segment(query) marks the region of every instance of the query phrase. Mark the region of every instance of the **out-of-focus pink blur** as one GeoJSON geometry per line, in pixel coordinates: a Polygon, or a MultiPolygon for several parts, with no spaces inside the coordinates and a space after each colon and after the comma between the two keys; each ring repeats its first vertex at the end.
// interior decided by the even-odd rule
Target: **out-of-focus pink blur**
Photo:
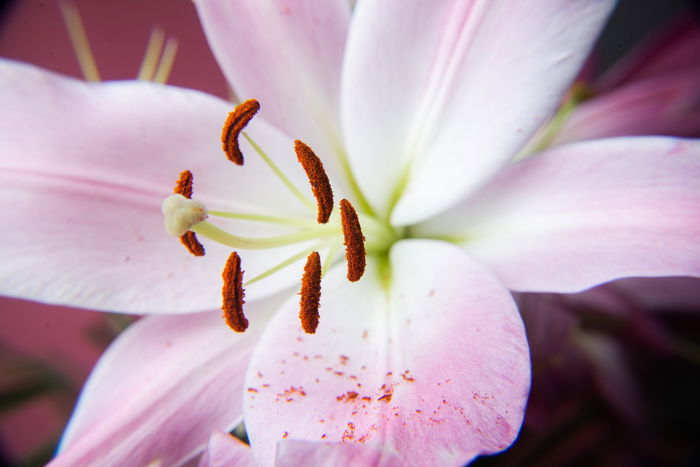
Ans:
{"type": "MultiPolygon", "coordinates": [[[[50,450],[64,427],[79,391],[94,364],[114,333],[107,315],[89,311],[50,306],[0,297],[0,388],[2,392],[18,389],[17,385],[27,381],[26,370],[19,371],[16,367],[18,361],[31,365],[41,364],[54,373],[51,377],[60,386],[44,392],[27,403],[18,404],[6,412],[0,411],[0,462],[22,463],[41,450],[50,450]]],[[[178,40],[178,51],[168,83],[203,90],[223,97],[228,93],[225,81],[207,45],[192,2],[188,0],[121,0],[117,2],[88,0],[74,0],[80,12],[102,80],[131,79],[136,78],[153,27],[158,25],[168,36],[178,40]]],[[[56,0],[19,0],[8,5],[0,19],[0,56],[25,61],[63,74],[83,78],[56,0]]],[[[40,368],[32,374],[42,374],[40,368]]]]}

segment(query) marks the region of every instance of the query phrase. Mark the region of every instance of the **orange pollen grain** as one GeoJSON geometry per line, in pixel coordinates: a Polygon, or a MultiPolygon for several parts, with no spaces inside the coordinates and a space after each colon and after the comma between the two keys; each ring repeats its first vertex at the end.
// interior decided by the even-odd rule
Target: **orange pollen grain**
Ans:
{"type": "Polygon", "coordinates": [[[240,134],[250,121],[260,109],[260,105],[256,99],[249,99],[237,106],[228,116],[222,130],[222,146],[225,153],[230,161],[240,166],[245,162],[239,144],[239,138],[240,134]]]}
{"type": "MultiPolygon", "coordinates": [[[[193,192],[193,175],[189,169],[181,172],[175,186],[173,191],[175,194],[179,194],[191,200],[193,192]]],[[[194,232],[189,231],[180,237],[181,243],[186,247],[189,252],[195,256],[205,256],[205,251],[204,246],[199,242],[194,232]]]]}
{"type": "Polygon", "coordinates": [[[242,280],[243,272],[241,269],[241,261],[236,251],[232,252],[227,261],[222,275],[223,281],[222,296],[223,300],[222,309],[225,320],[229,327],[237,332],[243,332],[248,326],[248,321],[243,313],[244,295],[244,290],[242,286],[242,280]]]}
{"type": "Polygon", "coordinates": [[[300,295],[300,311],[299,315],[303,330],[309,334],[314,334],[319,324],[319,310],[321,291],[321,273],[322,271],[319,253],[314,251],[308,256],[304,270],[300,295]]]}
{"type": "Polygon", "coordinates": [[[341,220],[344,239],[344,244],[346,248],[346,257],[348,270],[347,275],[348,280],[354,282],[359,280],[362,276],[365,270],[366,264],[366,254],[364,242],[364,238],[356,211],[352,205],[347,199],[343,199],[340,203],[341,220]]]}
{"type": "Polygon", "coordinates": [[[307,174],[314,195],[317,201],[318,210],[317,219],[319,223],[327,223],[330,217],[333,207],[333,194],[329,179],[324,169],[323,164],[308,145],[296,139],[295,144],[295,150],[298,160],[307,174]]]}

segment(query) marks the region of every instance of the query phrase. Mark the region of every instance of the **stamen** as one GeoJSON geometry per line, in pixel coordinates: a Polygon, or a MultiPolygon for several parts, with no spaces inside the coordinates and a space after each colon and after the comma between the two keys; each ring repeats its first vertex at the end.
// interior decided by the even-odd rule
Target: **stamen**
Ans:
{"type": "Polygon", "coordinates": [[[314,334],[319,324],[319,311],[321,291],[321,263],[319,253],[315,251],[308,256],[303,275],[301,290],[300,311],[299,315],[303,330],[309,334],[314,334]]]}
{"type": "Polygon", "coordinates": [[[151,32],[150,38],[144,55],[137,79],[142,80],[152,80],[156,70],[165,39],[165,34],[162,29],[158,27],[154,27],[151,32]]]}
{"type": "Polygon", "coordinates": [[[259,103],[254,99],[249,99],[237,106],[234,111],[229,113],[228,117],[223,127],[222,136],[223,149],[229,160],[238,165],[243,165],[244,161],[243,155],[240,149],[238,138],[241,132],[260,109],[259,103]]]}
{"type": "Polygon", "coordinates": [[[180,194],[186,198],[191,199],[193,192],[193,176],[190,170],[186,170],[181,172],[174,188],[173,193],[180,194]]]}
{"type": "Polygon", "coordinates": [[[100,81],[100,75],[89,42],[85,28],[77,8],[72,2],[59,2],[59,6],[77,58],[84,77],[86,81],[100,81]]]}
{"type": "Polygon", "coordinates": [[[222,306],[223,316],[226,322],[231,329],[237,332],[243,332],[248,326],[248,321],[243,313],[244,295],[244,290],[242,286],[242,280],[243,272],[241,269],[241,263],[239,255],[235,251],[230,254],[222,274],[223,282],[222,294],[223,302],[222,306]]]}
{"type": "Polygon", "coordinates": [[[199,202],[191,199],[193,192],[193,175],[188,169],[181,173],[174,189],[174,195],[180,195],[190,201],[185,203],[188,205],[183,207],[182,198],[170,197],[163,202],[163,211],[166,216],[165,225],[167,231],[173,235],[179,235],[181,243],[187,248],[189,252],[195,256],[205,256],[205,248],[198,240],[195,233],[189,230],[191,224],[202,221],[207,218],[206,208],[199,202]]]}
{"type": "Polygon", "coordinates": [[[318,210],[317,219],[319,223],[327,223],[330,217],[333,207],[333,194],[328,177],[320,160],[311,149],[311,148],[299,140],[295,140],[295,150],[298,159],[305,171],[310,182],[313,193],[317,201],[318,210]]]}
{"type": "Polygon", "coordinates": [[[157,69],[154,76],[153,81],[163,84],[167,82],[174,63],[178,48],[178,41],[172,37],[167,40],[157,69]]]}
{"type": "Polygon", "coordinates": [[[205,256],[205,248],[198,240],[195,233],[191,231],[188,231],[180,237],[181,243],[187,248],[189,252],[195,256],[205,256]]]}
{"type": "Polygon", "coordinates": [[[354,282],[359,280],[363,275],[366,265],[366,255],[364,242],[364,238],[356,211],[352,205],[346,198],[340,201],[341,220],[344,238],[344,244],[346,247],[346,257],[348,269],[347,276],[348,280],[354,282]]]}

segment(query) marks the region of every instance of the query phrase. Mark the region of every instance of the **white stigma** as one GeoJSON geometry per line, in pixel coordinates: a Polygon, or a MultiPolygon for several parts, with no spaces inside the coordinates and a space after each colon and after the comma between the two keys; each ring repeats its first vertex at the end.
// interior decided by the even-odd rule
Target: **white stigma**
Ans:
{"type": "Polygon", "coordinates": [[[165,199],[162,204],[162,211],[165,216],[164,221],[165,230],[171,235],[178,237],[183,235],[194,226],[208,218],[208,212],[204,204],[197,200],[187,198],[180,194],[172,194],[165,199]]]}

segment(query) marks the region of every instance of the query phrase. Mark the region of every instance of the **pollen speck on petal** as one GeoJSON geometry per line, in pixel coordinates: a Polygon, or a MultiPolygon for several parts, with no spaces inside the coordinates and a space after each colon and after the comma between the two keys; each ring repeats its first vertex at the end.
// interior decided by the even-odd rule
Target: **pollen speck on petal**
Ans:
{"type": "Polygon", "coordinates": [[[295,150],[298,160],[307,174],[313,193],[317,201],[318,210],[317,219],[318,223],[327,223],[332,212],[333,206],[333,192],[322,162],[309,146],[299,140],[295,140],[295,150]]]}
{"type": "Polygon", "coordinates": [[[299,315],[303,330],[309,334],[314,334],[319,324],[319,311],[321,291],[321,273],[322,271],[319,253],[314,251],[308,256],[302,280],[300,307],[300,311],[299,315]]]}
{"type": "Polygon", "coordinates": [[[344,244],[346,247],[346,256],[348,271],[347,276],[348,280],[355,282],[359,280],[364,273],[366,265],[366,254],[364,242],[365,238],[363,235],[357,214],[353,206],[346,198],[340,201],[341,220],[344,238],[344,244]]]}
{"type": "Polygon", "coordinates": [[[231,329],[237,332],[244,332],[248,326],[248,321],[243,312],[244,296],[244,290],[242,286],[242,280],[243,272],[241,268],[241,259],[235,251],[230,254],[222,274],[223,282],[222,294],[223,302],[222,306],[223,316],[226,322],[231,329]]]}
{"type": "Polygon", "coordinates": [[[230,161],[238,165],[242,166],[244,162],[243,155],[239,143],[239,138],[240,134],[250,121],[260,109],[260,105],[256,99],[250,99],[236,106],[235,110],[230,112],[222,130],[222,146],[225,153],[230,161]]]}

